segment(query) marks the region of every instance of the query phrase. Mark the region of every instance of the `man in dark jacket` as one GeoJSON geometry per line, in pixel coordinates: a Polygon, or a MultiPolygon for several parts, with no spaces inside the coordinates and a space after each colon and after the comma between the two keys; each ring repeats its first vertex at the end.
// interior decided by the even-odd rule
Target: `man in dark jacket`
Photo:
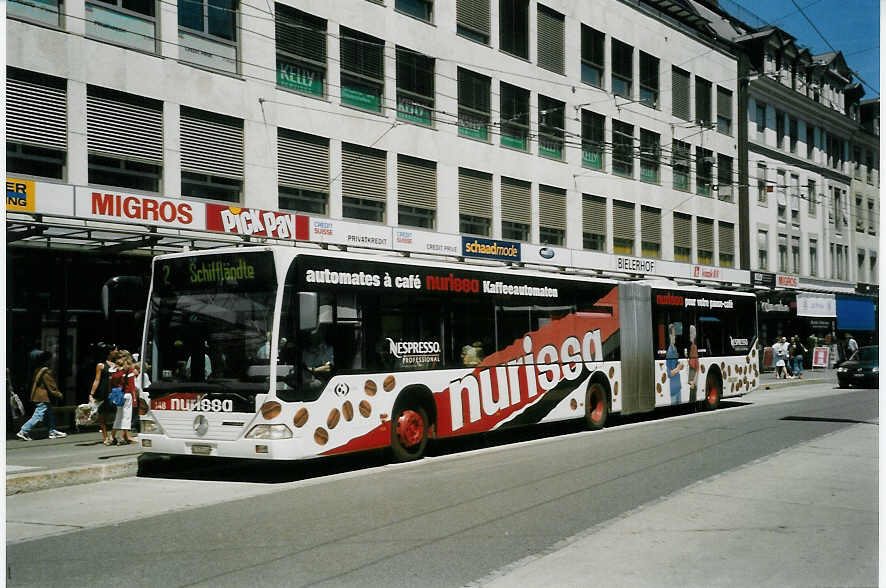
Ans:
{"type": "Polygon", "coordinates": [[[49,425],[49,438],[53,439],[67,436],[66,434],[55,429],[55,422],[50,403],[50,395],[60,399],[62,395],[48,366],[53,354],[44,351],[37,356],[37,366],[31,386],[31,394],[30,399],[37,405],[34,414],[22,427],[16,436],[21,439],[27,441],[33,440],[29,434],[30,430],[45,417],[49,425]]]}

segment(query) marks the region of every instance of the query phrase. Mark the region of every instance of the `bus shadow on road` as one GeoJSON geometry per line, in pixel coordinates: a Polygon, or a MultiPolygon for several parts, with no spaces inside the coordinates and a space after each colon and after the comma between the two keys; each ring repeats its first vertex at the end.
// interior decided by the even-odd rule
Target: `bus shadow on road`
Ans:
{"type": "MultiPolygon", "coordinates": [[[[312,479],[384,466],[393,463],[390,454],[386,449],[366,452],[298,461],[272,461],[203,457],[142,455],[139,459],[138,477],[147,478],[178,479],[223,482],[238,482],[276,484],[312,479]]],[[[428,444],[426,456],[437,457],[568,435],[585,431],[584,420],[553,422],[433,441],[428,444]]],[[[704,411],[693,405],[681,405],[628,416],[610,415],[606,429],[637,423],[657,421],[704,411]]],[[[746,401],[721,401],[720,411],[752,404],[746,401]]]]}

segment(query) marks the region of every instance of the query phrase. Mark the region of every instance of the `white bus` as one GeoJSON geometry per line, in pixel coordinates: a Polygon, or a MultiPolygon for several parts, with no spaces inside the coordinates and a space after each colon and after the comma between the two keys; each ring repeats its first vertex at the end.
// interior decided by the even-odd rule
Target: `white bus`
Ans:
{"type": "Polygon", "coordinates": [[[148,453],[290,460],[390,447],[397,461],[420,458],[428,440],[568,419],[584,419],[591,429],[603,428],[610,413],[631,414],[694,401],[716,409],[721,398],[746,394],[757,387],[756,308],[754,295],[661,283],[621,281],[546,271],[302,248],[266,246],[164,255],[154,260],[142,352],[152,381],[141,419],[140,446],[148,453]]]}

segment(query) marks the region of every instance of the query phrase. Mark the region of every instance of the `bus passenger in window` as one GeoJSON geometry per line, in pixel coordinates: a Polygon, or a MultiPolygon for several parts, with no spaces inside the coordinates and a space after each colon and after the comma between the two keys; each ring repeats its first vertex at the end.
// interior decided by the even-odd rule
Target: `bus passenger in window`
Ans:
{"type": "Polygon", "coordinates": [[[669,324],[669,332],[670,344],[667,351],[666,358],[666,366],[668,373],[670,388],[671,404],[676,404],[680,402],[681,389],[680,372],[683,368],[683,364],[679,360],[679,354],[676,347],[677,327],[676,323],[669,324]]]}
{"type": "Polygon", "coordinates": [[[334,365],[334,355],[332,347],[326,341],[323,333],[319,328],[311,331],[307,338],[306,345],[302,353],[302,365],[304,372],[304,381],[306,390],[313,392],[318,392],[324,388],[326,383],[331,377],[334,365]]]}
{"type": "Polygon", "coordinates": [[[690,402],[695,402],[697,389],[697,379],[699,364],[699,360],[698,349],[696,343],[696,328],[694,325],[690,325],[689,330],[690,346],[688,355],[689,361],[689,372],[690,402]]]}
{"type": "Polygon", "coordinates": [[[473,343],[462,347],[461,354],[462,361],[464,366],[471,367],[479,365],[483,358],[483,349],[482,342],[476,341],[473,343]]]}

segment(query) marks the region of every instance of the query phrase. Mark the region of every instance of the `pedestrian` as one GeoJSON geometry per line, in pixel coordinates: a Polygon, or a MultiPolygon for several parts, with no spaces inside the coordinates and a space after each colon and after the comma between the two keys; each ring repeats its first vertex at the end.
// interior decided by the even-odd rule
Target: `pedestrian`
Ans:
{"type": "Polygon", "coordinates": [[[794,377],[801,379],[804,369],[803,363],[804,361],[804,355],[807,351],[805,347],[802,343],[799,336],[794,335],[790,355],[793,359],[794,373],[794,377]]]}
{"type": "Polygon", "coordinates": [[[89,396],[89,402],[97,405],[98,409],[97,419],[102,435],[104,445],[111,445],[112,438],[108,432],[107,421],[113,418],[116,412],[116,408],[108,399],[110,392],[110,386],[109,375],[112,368],[116,369],[116,360],[120,353],[114,345],[109,345],[101,342],[96,345],[97,360],[94,379],[89,396]]]}
{"type": "Polygon", "coordinates": [[[782,336],[773,346],[773,351],[775,355],[776,363],[776,379],[781,379],[779,378],[789,379],[790,377],[787,372],[787,367],[786,367],[788,352],[788,345],[785,337],[782,336]]]}
{"type": "Polygon", "coordinates": [[[847,359],[851,359],[853,355],[858,349],[858,343],[850,333],[846,333],[846,347],[847,351],[846,356],[847,359]]]}
{"type": "Polygon", "coordinates": [[[116,413],[112,433],[111,445],[125,445],[134,443],[130,431],[132,412],[136,394],[134,362],[128,351],[122,350],[116,364],[117,369],[109,374],[111,388],[121,388],[123,393],[123,404],[116,407],[116,413]],[[116,438],[119,431],[120,439],[116,438]]]}
{"type": "Polygon", "coordinates": [[[34,356],[37,367],[32,380],[30,400],[37,405],[34,414],[22,427],[15,436],[26,441],[31,441],[30,432],[33,427],[45,418],[48,422],[50,439],[65,437],[65,433],[56,430],[54,416],[50,402],[50,396],[61,399],[63,395],[59,390],[49,365],[52,355],[48,350],[34,356]]]}

